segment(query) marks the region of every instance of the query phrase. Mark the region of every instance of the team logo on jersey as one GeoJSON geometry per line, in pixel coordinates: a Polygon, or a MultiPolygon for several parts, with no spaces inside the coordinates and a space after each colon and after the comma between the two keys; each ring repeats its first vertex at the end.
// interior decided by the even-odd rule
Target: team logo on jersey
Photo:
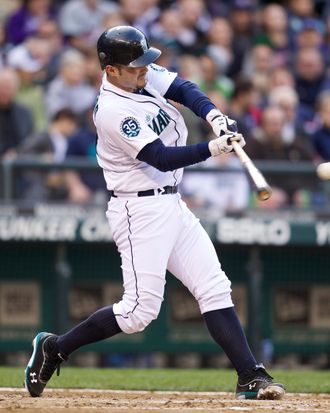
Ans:
{"type": "Polygon", "coordinates": [[[162,109],[160,109],[157,115],[149,121],[147,121],[149,127],[159,136],[162,132],[167,126],[170,123],[171,119],[169,115],[162,109]]]}
{"type": "Polygon", "coordinates": [[[137,137],[141,130],[141,127],[137,119],[133,117],[127,117],[121,122],[120,126],[120,130],[123,135],[129,138],[137,137]]]}

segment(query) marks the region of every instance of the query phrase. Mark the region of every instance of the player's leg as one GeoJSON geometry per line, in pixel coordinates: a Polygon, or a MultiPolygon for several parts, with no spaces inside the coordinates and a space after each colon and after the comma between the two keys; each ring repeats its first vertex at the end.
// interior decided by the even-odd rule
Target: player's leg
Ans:
{"type": "Polygon", "coordinates": [[[33,342],[34,350],[26,370],[25,383],[26,387],[32,396],[39,396],[56,369],[73,351],[87,344],[111,337],[119,332],[132,333],[141,331],[154,319],[158,316],[163,297],[165,282],[166,266],[178,228],[179,217],[177,213],[178,203],[173,196],[164,196],[156,198],[134,199],[126,200],[120,199],[109,203],[108,217],[112,228],[114,238],[121,256],[124,286],[124,294],[122,300],[112,306],[105,307],[97,311],[86,320],[74,327],[66,333],[60,336],[48,333],[39,333],[33,342]]]}
{"type": "Polygon", "coordinates": [[[68,356],[79,347],[111,337],[121,332],[113,312],[112,306],[107,306],[97,311],[85,320],[61,336],[50,333],[42,332],[37,334],[33,341],[33,352],[25,370],[25,386],[32,397],[37,397],[41,395],[48,381],[49,381],[56,369],[59,375],[60,364],[68,359],[68,356]]]}
{"type": "Polygon", "coordinates": [[[113,235],[121,257],[124,286],[124,293],[121,301],[114,304],[113,308],[118,324],[124,333],[128,334],[142,331],[153,320],[157,318],[163,300],[167,262],[179,230],[180,217],[178,215],[178,203],[176,195],[163,195],[132,199],[124,204],[125,216],[118,221],[114,213],[110,219],[111,227],[114,228],[113,235]],[[123,236],[122,232],[117,233],[117,229],[127,225],[127,236],[123,236]]]}
{"type": "Polygon", "coordinates": [[[230,282],[222,269],[213,245],[209,237],[196,218],[183,203],[182,207],[185,212],[184,226],[181,230],[179,238],[169,260],[168,268],[190,291],[198,302],[208,329],[212,337],[222,348],[236,369],[239,379],[236,392],[238,397],[255,398],[280,398],[284,392],[282,385],[272,383],[271,378],[261,365],[258,365],[250,349],[245,335],[232,304],[230,282]]]}
{"type": "MultiPolygon", "coordinates": [[[[168,269],[174,275],[187,287],[198,302],[202,314],[205,314],[220,310],[227,314],[227,318],[234,313],[233,305],[231,297],[231,283],[222,269],[214,247],[209,237],[198,221],[187,208],[185,215],[185,224],[182,229],[180,236],[172,253],[168,265],[168,269]]],[[[256,361],[253,356],[248,346],[238,320],[230,318],[230,322],[226,329],[218,329],[217,323],[212,323],[212,317],[206,317],[204,316],[208,327],[212,336],[221,346],[226,353],[236,369],[240,373],[244,370],[255,365],[256,361]],[[230,332],[233,327],[234,333],[230,332]],[[240,347],[236,349],[235,344],[240,347]]]]}

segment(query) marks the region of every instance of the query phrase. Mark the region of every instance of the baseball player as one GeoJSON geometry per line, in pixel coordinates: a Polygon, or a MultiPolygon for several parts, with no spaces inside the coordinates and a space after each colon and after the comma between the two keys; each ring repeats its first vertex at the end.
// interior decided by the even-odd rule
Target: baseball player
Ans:
{"type": "Polygon", "coordinates": [[[40,396],[53,373],[72,352],[84,345],[111,337],[122,332],[128,334],[143,331],[151,321],[157,318],[164,295],[166,269],[186,286],[196,299],[210,334],[226,353],[238,374],[236,393],[237,398],[280,399],[285,392],[282,384],[274,383],[262,364],[258,364],[250,350],[244,333],[234,309],[231,297],[231,283],[222,269],[212,242],[198,220],[181,199],[178,189],[184,167],[231,151],[233,139],[244,147],[244,139],[236,130],[236,123],[220,112],[207,97],[192,83],[154,63],[161,53],[158,49],[150,47],[144,34],[132,26],[118,26],[104,32],[98,40],[97,50],[104,77],[93,115],[98,134],[97,151],[98,162],[103,170],[106,183],[111,195],[106,214],[122,261],[124,293],[120,302],[100,309],[69,331],[60,336],[44,332],[38,333],[33,342],[33,352],[25,372],[25,385],[31,396],[40,396]],[[210,123],[216,136],[212,141],[186,146],[187,129],[179,111],[171,104],[170,100],[183,104],[210,123]]]}

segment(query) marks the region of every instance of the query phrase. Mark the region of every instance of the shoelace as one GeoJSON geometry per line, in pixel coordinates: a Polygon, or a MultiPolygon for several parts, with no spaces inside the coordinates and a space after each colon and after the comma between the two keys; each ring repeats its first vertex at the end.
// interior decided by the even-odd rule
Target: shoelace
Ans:
{"type": "Polygon", "coordinates": [[[258,374],[258,378],[265,378],[271,380],[274,378],[268,374],[266,370],[262,367],[258,367],[252,370],[256,371],[258,374]],[[260,373],[260,377],[259,375],[260,373]]]}
{"type": "Polygon", "coordinates": [[[40,372],[40,379],[45,382],[47,382],[51,377],[55,370],[57,371],[57,376],[61,375],[60,374],[60,365],[63,360],[64,362],[64,358],[62,358],[60,353],[57,354],[53,356],[52,355],[47,357],[44,363],[40,372]]]}
{"type": "Polygon", "coordinates": [[[239,377],[239,382],[240,384],[248,382],[252,380],[261,380],[266,381],[270,383],[272,382],[273,377],[269,375],[263,366],[259,365],[256,366],[256,367],[251,370],[256,373],[254,374],[249,374],[242,376],[239,377]]]}

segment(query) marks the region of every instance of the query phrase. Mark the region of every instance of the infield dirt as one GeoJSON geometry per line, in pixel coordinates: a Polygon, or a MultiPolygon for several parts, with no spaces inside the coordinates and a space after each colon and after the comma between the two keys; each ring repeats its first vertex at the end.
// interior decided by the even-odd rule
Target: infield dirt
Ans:
{"type": "Polygon", "coordinates": [[[40,412],[55,413],[84,411],[116,413],[144,413],[177,411],[181,413],[187,413],[195,410],[199,412],[210,412],[231,413],[235,412],[266,413],[277,411],[284,413],[300,412],[305,413],[330,413],[330,394],[287,394],[281,401],[258,401],[236,400],[232,393],[161,392],[94,390],[78,389],[70,390],[46,389],[42,397],[38,398],[31,398],[24,389],[9,389],[1,388],[0,393],[0,413],[5,412],[35,413],[40,412]]]}

